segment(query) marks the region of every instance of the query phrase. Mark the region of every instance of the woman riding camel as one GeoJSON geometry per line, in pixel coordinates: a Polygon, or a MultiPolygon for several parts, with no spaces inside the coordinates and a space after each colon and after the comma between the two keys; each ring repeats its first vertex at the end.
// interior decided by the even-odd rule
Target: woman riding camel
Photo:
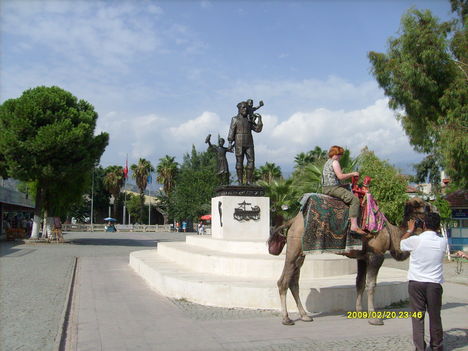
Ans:
{"type": "Polygon", "coordinates": [[[343,173],[339,162],[344,152],[343,148],[335,145],[330,148],[328,154],[329,158],[323,167],[322,180],[323,194],[324,194],[338,198],[345,202],[349,207],[349,214],[351,222],[351,232],[365,236],[368,234],[358,226],[357,222],[359,214],[360,204],[359,199],[350,191],[341,186],[340,181],[351,178],[354,176],[359,177],[359,172],[343,173]]]}

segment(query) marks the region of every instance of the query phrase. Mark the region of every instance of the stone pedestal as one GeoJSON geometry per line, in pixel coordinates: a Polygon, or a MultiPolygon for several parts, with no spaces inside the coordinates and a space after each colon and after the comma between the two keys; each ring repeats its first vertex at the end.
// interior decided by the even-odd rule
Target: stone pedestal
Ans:
{"type": "Polygon", "coordinates": [[[270,202],[268,197],[263,196],[263,188],[255,187],[244,187],[240,186],[236,187],[232,186],[218,189],[218,196],[212,198],[211,208],[212,220],[212,237],[216,239],[233,240],[250,240],[254,241],[263,240],[267,240],[269,236],[270,212],[270,202]]]}

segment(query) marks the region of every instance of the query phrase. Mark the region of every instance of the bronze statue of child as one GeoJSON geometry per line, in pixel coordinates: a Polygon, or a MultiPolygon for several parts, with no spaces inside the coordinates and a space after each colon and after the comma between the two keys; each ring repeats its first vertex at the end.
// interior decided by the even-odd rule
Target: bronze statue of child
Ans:
{"type": "Polygon", "coordinates": [[[247,102],[247,112],[249,121],[255,123],[256,120],[260,115],[257,113],[254,112],[257,110],[264,105],[263,100],[259,101],[259,106],[255,107],[253,105],[253,100],[251,99],[249,99],[245,102],[247,102]]]}
{"type": "Polygon", "coordinates": [[[228,148],[224,147],[225,139],[218,137],[218,145],[216,146],[211,144],[210,137],[211,139],[211,133],[206,137],[205,142],[210,146],[208,147],[215,150],[217,154],[217,163],[218,171],[217,173],[222,185],[228,185],[230,176],[227,158],[226,155],[227,152],[233,152],[233,147],[228,148]]]}

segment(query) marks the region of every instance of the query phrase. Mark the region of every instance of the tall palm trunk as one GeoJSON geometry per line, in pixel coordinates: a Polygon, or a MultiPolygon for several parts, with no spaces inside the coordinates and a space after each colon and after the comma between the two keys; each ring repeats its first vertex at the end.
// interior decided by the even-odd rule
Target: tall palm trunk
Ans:
{"type": "Polygon", "coordinates": [[[145,197],[144,192],[141,191],[140,194],[140,223],[143,224],[144,222],[144,213],[145,211],[144,206],[145,197]]]}

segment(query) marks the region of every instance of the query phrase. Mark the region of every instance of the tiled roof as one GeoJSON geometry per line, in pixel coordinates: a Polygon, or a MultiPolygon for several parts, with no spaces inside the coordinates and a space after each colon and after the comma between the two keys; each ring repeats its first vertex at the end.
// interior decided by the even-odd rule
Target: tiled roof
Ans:
{"type": "Polygon", "coordinates": [[[468,207],[468,190],[458,190],[446,196],[446,200],[450,203],[451,207],[468,207]]]}

